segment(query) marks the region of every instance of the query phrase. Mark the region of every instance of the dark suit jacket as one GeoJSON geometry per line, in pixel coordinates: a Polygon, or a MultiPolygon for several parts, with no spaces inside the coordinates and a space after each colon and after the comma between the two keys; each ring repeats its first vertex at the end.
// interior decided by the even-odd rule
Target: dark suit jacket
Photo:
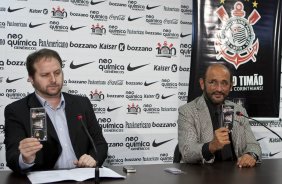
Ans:
{"type": "MultiPolygon", "coordinates": [[[[84,154],[89,154],[97,161],[99,165],[102,165],[107,156],[108,145],[103,136],[102,130],[97,121],[91,104],[87,97],[76,96],[65,93],[63,93],[65,100],[65,110],[69,132],[71,142],[77,158],[78,159],[84,154]],[[85,132],[81,123],[77,118],[78,115],[82,115],[89,132],[96,146],[98,154],[96,155],[90,141],[85,132]]],[[[6,146],[6,156],[7,166],[14,171],[18,172],[22,172],[19,166],[19,158],[20,152],[18,148],[20,141],[25,138],[31,137],[30,116],[30,108],[42,107],[34,92],[26,97],[10,104],[6,106],[4,116],[5,114],[5,138],[4,142],[6,146]]],[[[62,150],[56,131],[50,119],[47,114],[47,131],[48,141],[42,141],[43,147],[36,155],[35,164],[28,171],[41,170],[49,170],[53,168],[62,150]]]]}

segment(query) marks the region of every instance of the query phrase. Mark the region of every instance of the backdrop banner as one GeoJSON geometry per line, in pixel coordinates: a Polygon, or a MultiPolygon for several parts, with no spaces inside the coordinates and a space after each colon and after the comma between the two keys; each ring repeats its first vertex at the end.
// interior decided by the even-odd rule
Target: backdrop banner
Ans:
{"type": "Polygon", "coordinates": [[[188,101],[191,101],[202,93],[199,84],[198,80],[205,67],[211,63],[222,63],[227,65],[233,73],[233,87],[230,95],[230,99],[237,103],[244,105],[250,117],[279,117],[280,87],[281,37],[281,0],[260,1],[252,0],[247,1],[243,0],[239,1],[229,0],[211,0],[201,1],[193,0],[193,31],[190,81],[189,86],[188,101]]]}

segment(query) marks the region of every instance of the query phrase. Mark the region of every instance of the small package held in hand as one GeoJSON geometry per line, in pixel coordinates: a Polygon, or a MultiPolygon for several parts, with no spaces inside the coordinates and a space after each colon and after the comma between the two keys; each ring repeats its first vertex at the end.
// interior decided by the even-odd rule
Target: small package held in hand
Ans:
{"type": "Polygon", "coordinates": [[[43,107],[41,108],[31,108],[30,111],[30,119],[31,133],[31,137],[36,138],[40,141],[46,141],[47,139],[47,127],[46,116],[46,112],[44,108],[43,107]]]}

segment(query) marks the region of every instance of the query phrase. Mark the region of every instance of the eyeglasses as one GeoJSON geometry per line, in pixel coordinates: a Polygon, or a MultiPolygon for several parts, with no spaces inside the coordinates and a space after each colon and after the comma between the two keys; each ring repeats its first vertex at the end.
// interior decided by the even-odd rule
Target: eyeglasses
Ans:
{"type": "Polygon", "coordinates": [[[219,82],[215,80],[211,80],[213,81],[208,81],[207,83],[209,86],[214,88],[219,86],[223,88],[229,87],[230,85],[231,84],[227,81],[223,81],[219,82]]]}

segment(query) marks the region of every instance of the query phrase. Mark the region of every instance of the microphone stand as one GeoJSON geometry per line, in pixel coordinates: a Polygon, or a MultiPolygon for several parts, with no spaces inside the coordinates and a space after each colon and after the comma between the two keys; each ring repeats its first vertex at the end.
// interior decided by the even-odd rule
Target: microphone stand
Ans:
{"type": "Polygon", "coordinates": [[[262,126],[267,129],[274,134],[282,141],[282,140],[281,136],[274,131],[269,128],[259,121],[253,118],[251,118],[247,116],[246,116],[242,113],[238,111],[235,113],[239,116],[242,116],[248,119],[250,119],[256,122],[262,126]]]}
{"type": "MultiPolygon", "coordinates": [[[[85,132],[87,135],[87,136],[89,139],[94,150],[96,157],[98,157],[98,153],[96,147],[92,138],[88,130],[87,129],[86,125],[84,123],[82,115],[78,115],[77,118],[81,123],[85,132]]],[[[95,171],[94,174],[95,174],[94,181],[95,184],[99,184],[100,182],[100,175],[98,163],[98,158],[96,161],[95,171]]]]}

